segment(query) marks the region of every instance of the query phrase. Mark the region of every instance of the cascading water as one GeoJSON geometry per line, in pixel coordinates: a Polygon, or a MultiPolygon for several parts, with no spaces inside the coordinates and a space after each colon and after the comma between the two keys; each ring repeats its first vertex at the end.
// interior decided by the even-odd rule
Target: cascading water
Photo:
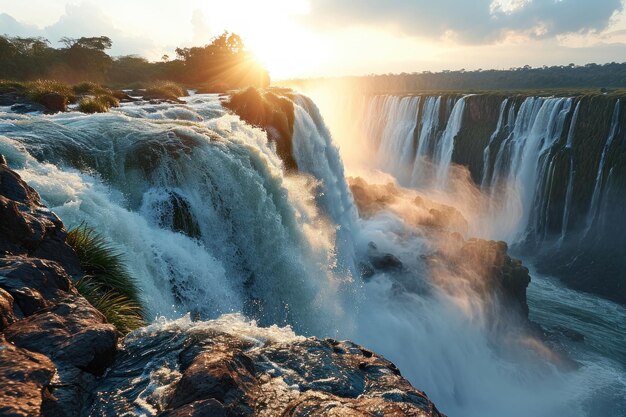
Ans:
{"type": "Polygon", "coordinates": [[[439,114],[441,102],[441,97],[427,97],[425,101],[422,116],[421,124],[416,153],[414,166],[412,172],[411,181],[411,185],[423,184],[424,166],[427,162],[428,155],[432,148],[431,144],[435,141],[435,135],[438,129],[439,119],[439,114]]]}
{"type": "Polygon", "coordinates": [[[437,188],[442,189],[447,185],[447,176],[452,159],[452,155],[454,146],[454,140],[460,129],[465,105],[465,96],[455,103],[450,117],[446,126],[446,128],[435,150],[434,157],[434,162],[437,167],[436,180],[437,188]]]}
{"type": "MultiPolygon", "coordinates": [[[[599,361],[592,353],[582,359],[580,369],[563,373],[516,348],[504,355],[488,328],[479,297],[456,277],[447,277],[448,284],[458,283],[458,291],[451,295],[429,277],[421,255],[428,255],[441,244],[419,230],[408,226],[401,217],[385,210],[370,219],[358,219],[339,153],[315,105],[304,96],[295,97],[294,156],[301,174],[287,174],[264,132],[249,126],[225,112],[216,96],[191,96],[185,105],[129,104],[109,114],[89,116],[73,113],[50,116],[0,113],[0,152],[42,196],[46,202],[69,226],[85,222],[102,233],[127,255],[128,267],[138,279],[149,314],[175,318],[189,312],[209,320],[225,313],[240,312],[265,324],[291,324],[298,333],[349,338],[373,348],[395,361],[416,386],[425,390],[444,412],[452,416],[588,416],[600,392],[615,403],[624,385],[613,377],[624,378],[611,360],[599,361]],[[405,267],[395,272],[377,272],[365,283],[355,272],[370,242],[399,257],[405,267]]],[[[444,164],[457,128],[440,128],[440,115],[454,125],[462,120],[464,101],[427,97],[421,105],[416,97],[399,106],[416,121],[420,107],[422,121],[405,123],[390,151],[432,157],[438,147],[444,164]],[[408,144],[419,135],[419,144],[408,144]]],[[[517,133],[503,145],[517,153],[502,152],[502,159],[529,153],[542,165],[546,149],[557,140],[561,119],[571,102],[566,99],[538,99],[526,105],[533,117],[518,117],[517,133]],[[548,126],[549,133],[538,132],[548,126]]],[[[390,100],[383,105],[391,112],[390,100]]]]}
{"type": "Polygon", "coordinates": [[[569,221],[569,216],[571,205],[573,192],[575,169],[575,164],[573,152],[573,140],[576,123],[577,122],[580,108],[580,102],[578,102],[571,120],[566,143],[565,149],[569,157],[569,171],[563,218],[561,236],[558,243],[562,243],[565,238],[569,221]]]}
{"type": "Polygon", "coordinates": [[[494,142],[498,137],[501,134],[502,130],[512,124],[512,123],[505,125],[505,116],[509,99],[507,98],[501,103],[500,108],[498,120],[495,132],[491,136],[487,145],[483,153],[482,178],[480,185],[481,185],[481,189],[485,189],[487,180],[488,177],[489,179],[490,167],[491,148],[494,144],[494,142]]]}
{"type": "Polygon", "coordinates": [[[619,132],[620,101],[619,98],[616,102],[611,120],[611,125],[607,139],[603,148],[594,183],[594,187],[587,218],[587,223],[584,235],[587,235],[597,218],[598,211],[600,204],[601,196],[603,188],[603,179],[607,155],[613,143],[619,132]]]}

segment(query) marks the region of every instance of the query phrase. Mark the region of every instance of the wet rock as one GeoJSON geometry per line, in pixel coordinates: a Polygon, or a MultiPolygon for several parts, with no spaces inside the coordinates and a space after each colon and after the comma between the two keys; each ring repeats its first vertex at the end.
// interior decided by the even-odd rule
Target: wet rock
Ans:
{"type": "MultiPolygon", "coordinates": [[[[440,277],[444,277],[444,281],[451,277],[460,280],[465,280],[470,287],[482,298],[486,305],[495,307],[496,311],[487,308],[491,315],[487,318],[494,324],[499,322],[498,311],[511,313],[511,317],[518,316],[523,324],[529,325],[528,317],[529,311],[526,295],[526,290],[530,282],[529,270],[522,265],[521,261],[511,258],[508,254],[508,247],[506,243],[501,241],[489,241],[481,239],[470,239],[466,241],[457,237],[448,241],[448,245],[443,249],[426,258],[436,280],[440,277]]],[[[439,283],[445,288],[448,282],[439,283]]]]}
{"type": "Polygon", "coordinates": [[[55,366],[46,356],[17,347],[7,341],[0,334],[0,415],[4,416],[27,417],[38,416],[42,414],[42,407],[46,398],[51,396],[47,388],[55,373],[55,366]]]}
{"type": "Polygon", "coordinates": [[[117,335],[115,327],[105,321],[104,317],[81,296],[75,295],[51,307],[10,325],[5,331],[5,338],[17,346],[36,352],[44,354],[57,363],[74,366],[82,370],[95,374],[100,374],[111,362],[115,353],[117,335]]]}
{"type": "Polygon", "coordinates": [[[11,105],[11,111],[19,114],[38,113],[43,113],[48,109],[44,106],[36,103],[19,103],[11,105]]]}
{"type": "Polygon", "coordinates": [[[0,156],[0,332],[0,415],[33,416],[78,416],[93,390],[96,379],[112,361],[116,350],[117,332],[94,307],[78,294],[72,283],[71,274],[78,278],[83,277],[80,264],[73,249],[65,242],[66,232],[60,219],[42,205],[38,194],[8,167],[4,158],[0,156]]]}
{"type": "Polygon", "coordinates": [[[39,98],[39,102],[44,106],[51,112],[62,112],[67,111],[68,100],[67,97],[55,92],[51,92],[43,95],[39,98]]]}
{"type": "Polygon", "coordinates": [[[174,410],[172,410],[159,414],[159,417],[227,417],[228,415],[224,406],[219,401],[212,399],[197,401],[178,408],[174,410]]]}
{"type": "Polygon", "coordinates": [[[56,215],[44,207],[36,191],[26,184],[17,173],[13,171],[6,165],[6,161],[0,161],[0,257],[4,252],[13,255],[27,255],[59,262],[70,275],[77,277],[81,276],[82,272],[77,258],[72,248],[64,242],[67,234],[61,221],[56,215]]]}
{"type": "Polygon", "coordinates": [[[368,245],[368,253],[367,253],[369,261],[372,267],[376,270],[387,272],[399,271],[403,269],[403,264],[401,260],[394,255],[390,253],[384,253],[380,252],[374,242],[370,242],[368,245]]]}
{"type": "Polygon", "coordinates": [[[294,337],[289,340],[272,341],[271,337],[250,338],[235,331],[231,333],[223,327],[212,328],[209,323],[196,322],[192,328],[177,329],[175,324],[153,329],[148,332],[128,336],[115,363],[101,383],[94,406],[89,412],[93,415],[114,416],[121,412],[133,413],[137,411],[135,397],[156,382],[159,394],[142,398],[156,407],[156,415],[171,417],[198,415],[266,417],[281,416],[360,416],[402,416],[443,417],[424,393],[415,389],[403,378],[395,365],[372,352],[351,342],[326,339],[294,337]]]}
{"type": "Polygon", "coordinates": [[[18,320],[18,317],[22,314],[18,313],[16,315],[16,308],[13,297],[7,292],[4,289],[0,288],[0,331],[4,330],[7,327],[12,323],[18,320]]]}
{"type": "Polygon", "coordinates": [[[40,310],[51,306],[54,300],[67,295],[71,288],[70,279],[63,268],[55,262],[21,256],[11,257],[0,258],[0,287],[10,294],[26,317],[40,310]]]}

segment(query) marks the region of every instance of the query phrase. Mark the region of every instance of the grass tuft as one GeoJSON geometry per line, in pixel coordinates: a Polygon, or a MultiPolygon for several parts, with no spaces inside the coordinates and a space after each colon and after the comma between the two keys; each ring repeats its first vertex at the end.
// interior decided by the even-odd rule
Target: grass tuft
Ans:
{"type": "Polygon", "coordinates": [[[25,82],[26,90],[26,96],[31,100],[39,103],[46,94],[52,93],[56,93],[64,97],[67,102],[73,102],[76,100],[76,96],[72,88],[66,84],[58,81],[50,80],[38,80],[26,83],[25,82]]]}
{"type": "Polygon", "coordinates": [[[160,99],[165,100],[178,101],[180,97],[183,97],[188,95],[186,90],[179,85],[173,82],[169,81],[159,81],[152,84],[147,87],[145,93],[144,98],[149,99],[160,99]]]}
{"type": "Polygon", "coordinates": [[[142,308],[135,279],[131,276],[126,267],[122,254],[110,245],[104,237],[85,225],[81,225],[69,231],[66,242],[76,251],[82,267],[87,275],[75,285],[79,292],[114,325],[124,334],[144,324],[142,308]]]}
{"type": "Polygon", "coordinates": [[[84,113],[103,113],[108,111],[112,107],[119,107],[119,100],[115,97],[111,95],[106,94],[93,97],[85,97],[81,99],[79,103],[78,110],[84,113]]]}

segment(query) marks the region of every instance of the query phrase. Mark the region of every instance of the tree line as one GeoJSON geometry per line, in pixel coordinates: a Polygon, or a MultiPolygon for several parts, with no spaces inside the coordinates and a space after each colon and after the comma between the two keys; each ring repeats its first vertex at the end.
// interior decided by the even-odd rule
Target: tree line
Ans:
{"type": "Polygon", "coordinates": [[[60,40],[61,46],[56,48],[51,46],[50,41],[42,37],[22,37],[0,36],[0,79],[23,81],[39,79],[51,79],[72,83],[87,81],[102,83],[124,85],[166,80],[217,91],[248,86],[264,87],[269,85],[269,74],[253,57],[240,37],[233,33],[225,32],[203,47],[176,48],[176,57],[170,60],[168,56],[164,56],[161,62],[153,62],[136,55],[129,55],[116,57],[110,56],[107,52],[112,46],[112,40],[107,36],[71,38],[65,37],[60,40]]]}
{"type": "Polygon", "coordinates": [[[504,70],[484,70],[480,69],[471,71],[461,70],[452,71],[391,74],[373,74],[364,76],[352,77],[291,80],[285,83],[295,87],[321,83],[328,84],[334,82],[340,82],[370,92],[378,92],[401,93],[423,91],[460,90],[464,91],[473,90],[555,89],[562,88],[601,88],[609,89],[626,87],[626,63],[611,62],[606,64],[600,64],[592,63],[581,66],[571,64],[564,66],[546,66],[535,68],[528,65],[521,67],[504,70]]]}

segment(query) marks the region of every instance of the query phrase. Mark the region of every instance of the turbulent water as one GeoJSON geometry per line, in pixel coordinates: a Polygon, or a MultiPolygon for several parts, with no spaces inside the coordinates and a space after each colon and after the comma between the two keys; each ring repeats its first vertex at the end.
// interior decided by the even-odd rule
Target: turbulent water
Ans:
{"type": "MultiPolygon", "coordinates": [[[[185,104],[128,104],[107,114],[87,115],[73,112],[51,116],[0,113],[0,151],[69,227],[86,222],[111,240],[124,254],[132,274],[137,277],[148,316],[176,319],[188,313],[203,320],[216,319],[226,313],[240,313],[262,325],[289,325],[299,334],[348,338],[372,348],[396,363],[406,377],[450,416],[622,416],[626,410],[623,393],[626,386],[620,338],[624,340],[623,309],[555,286],[545,279],[533,283],[530,292],[531,316],[548,327],[564,324],[588,336],[583,345],[560,339],[581,367],[561,371],[541,354],[549,349],[522,334],[506,343],[490,332],[479,297],[462,285],[453,294],[429,275],[420,255],[429,253],[439,245],[392,211],[383,211],[369,219],[359,219],[346,179],[340,151],[335,145],[317,107],[305,96],[295,96],[294,154],[300,173],[287,175],[273,145],[262,131],[247,125],[223,109],[217,96],[198,95],[187,98],[185,104]],[[400,258],[406,267],[400,272],[377,273],[365,283],[360,277],[358,264],[366,257],[369,241],[400,258]],[[598,307],[615,311],[614,319],[596,322],[598,307]],[[566,318],[575,306],[579,314],[574,326],[566,318]],[[611,342],[602,341],[603,326],[612,329],[611,342]]],[[[455,197],[445,197],[456,181],[451,153],[464,110],[465,98],[415,97],[381,99],[371,131],[382,131],[377,139],[372,134],[373,146],[385,147],[383,167],[400,167],[390,155],[415,152],[414,166],[394,172],[401,184],[417,186],[417,182],[430,178],[433,195],[449,203],[455,197]],[[419,125],[403,116],[419,111],[432,113],[445,104],[445,120],[432,118],[419,125]],[[414,136],[422,139],[415,148],[414,136]]],[[[493,171],[508,168],[509,179],[524,182],[551,166],[543,154],[564,126],[574,103],[568,99],[535,99],[524,103],[516,115],[503,103],[501,119],[514,118],[514,123],[499,124],[507,139],[493,139],[485,161],[496,155],[493,171]],[[537,160],[530,169],[515,162],[524,154],[537,160]],[[539,121],[549,128],[549,135],[539,129],[539,121]]],[[[512,199],[520,198],[523,213],[533,200],[527,191],[512,189],[512,199]]],[[[487,204],[500,207],[500,201],[489,197],[487,204]]],[[[457,277],[444,277],[449,285],[457,277]]],[[[483,220],[468,218],[473,225],[483,220]]],[[[183,332],[189,325],[178,325],[183,332]]]]}

